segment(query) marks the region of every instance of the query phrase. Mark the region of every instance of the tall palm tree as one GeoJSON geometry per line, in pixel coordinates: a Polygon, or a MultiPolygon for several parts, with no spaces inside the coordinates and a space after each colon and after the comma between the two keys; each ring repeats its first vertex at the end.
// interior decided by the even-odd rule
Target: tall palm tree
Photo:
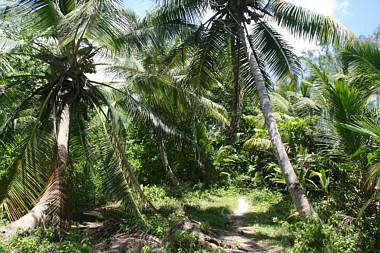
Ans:
{"type": "Polygon", "coordinates": [[[235,41],[234,54],[239,57],[239,67],[246,76],[247,86],[255,87],[270,135],[276,156],[286,181],[287,187],[299,213],[303,217],[316,214],[308,200],[295,174],[285,150],[274,119],[267,91],[270,85],[270,75],[279,78],[289,77],[296,81],[300,73],[300,68],[298,60],[291,48],[272,25],[277,25],[286,29],[296,37],[319,41],[323,43],[338,43],[354,37],[352,33],[331,18],[315,13],[309,10],[281,0],[219,0],[215,1],[203,0],[162,0],[162,6],[147,16],[146,22],[157,26],[161,36],[173,36],[178,32],[187,31],[190,24],[199,28],[187,39],[199,42],[198,60],[195,62],[192,76],[201,86],[212,80],[212,73],[218,70],[213,67],[221,57],[224,47],[231,38],[235,41]],[[166,33],[162,28],[166,26],[168,28],[166,33]],[[210,17],[205,21],[206,14],[210,17]],[[247,67],[250,71],[247,75],[247,67]]]}
{"type": "MultiPolygon", "coordinates": [[[[134,31],[136,19],[133,14],[122,10],[113,0],[21,0],[11,12],[23,18],[27,26],[35,32],[36,36],[29,44],[32,58],[38,59],[46,65],[47,70],[40,76],[34,77],[34,91],[25,98],[14,112],[0,128],[0,135],[4,138],[12,131],[13,121],[32,106],[31,101],[39,105],[38,112],[29,122],[26,137],[18,144],[18,152],[1,183],[0,192],[0,203],[7,211],[11,218],[22,218],[1,229],[12,233],[19,228],[28,229],[52,220],[62,227],[65,213],[64,179],[66,168],[69,162],[69,148],[71,139],[76,138],[87,156],[90,151],[86,136],[88,132],[85,127],[88,113],[98,119],[97,128],[102,130],[103,152],[108,157],[104,158],[105,179],[110,190],[121,199],[150,204],[149,200],[146,199],[118,140],[118,121],[117,112],[107,95],[110,90],[119,88],[91,80],[85,75],[96,71],[94,59],[95,55],[110,55],[121,49],[130,42],[139,43],[139,36],[134,31]],[[22,216],[32,204],[36,204],[26,215],[22,216]]],[[[10,88],[3,96],[12,93],[10,88]]],[[[18,78],[29,78],[29,76],[22,76],[18,78]]],[[[138,113],[138,108],[131,112],[138,113]]]]}

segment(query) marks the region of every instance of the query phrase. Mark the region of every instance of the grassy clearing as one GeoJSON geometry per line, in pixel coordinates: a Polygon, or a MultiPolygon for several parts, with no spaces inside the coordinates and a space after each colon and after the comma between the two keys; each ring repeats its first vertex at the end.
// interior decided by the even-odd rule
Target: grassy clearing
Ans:
{"type": "MultiPolygon", "coordinates": [[[[280,221],[284,221],[291,213],[295,211],[291,202],[288,198],[281,193],[264,188],[247,191],[243,189],[239,189],[231,187],[227,189],[223,188],[214,188],[205,190],[191,189],[182,192],[180,196],[172,197],[162,188],[158,188],[161,192],[155,200],[155,204],[161,210],[180,210],[180,206],[183,207],[182,212],[190,218],[201,222],[205,228],[210,229],[219,234],[224,230],[228,230],[228,215],[232,214],[238,207],[238,199],[244,195],[251,206],[245,218],[247,223],[243,226],[251,227],[252,233],[256,241],[269,245],[281,245],[285,250],[292,246],[293,241],[292,236],[288,229],[282,225],[280,221]]],[[[159,190],[154,185],[154,191],[159,190]]]]}
{"type": "Polygon", "coordinates": [[[260,242],[272,245],[281,245],[285,251],[291,247],[293,242],[292,235],[288,229],[279,222],[285,220],[291,213],[295,211],[291,202],[287,197],[280,193],[264,188],[262,189],[258,189],[251,191],[246,195],[250,205],[249,213],[247,213],[248,218],[248,222],[247,226],[251,227],[256,239],[260,242]]]}
{"type": "Polygon", "coordinates": [[[177,192],[168,192],[163,188],[155,186],[150,186],[145,189],[147,193],[161,213],[168,214],[172,213],[183,214],[190,218],[201,222],[203,227],[211,230],[217,233],[227,228],[228,220],[228,215],[232,213],[236,209],[238,204],[237,200],[240,195],[239,190],[231,188],[226,190],[222,188],[217,189],[215,188],[206,190],[193,188],[184,190],[179,193],[177,192]]]}
{"type": "Polygon", "coordinates": [[[200,221],[205,228],[210,229],[217,233],[223,230],[227,229],[228,221],[228,215],[233,213],[233,211],[237,208],[238,204],[238,192],[231,190],[220,189],[215,191],[208,192],[194,192],[186,194],[187,195],[184,202],[184,210],[186,215],[195,220],[200,221]]]}
{"type": "MultiPolygon", "coordinates": [[[[183,189],[180,192],[157,186],[148,186],[144,188],[145,193],[153,200],[155,206],[159,209],[159,213],[155,214],[148,214],[144,215],[148,224],[144,224],[139,221],[140,225],[145,231],[161,238],[169,231],[170,225],[173,222],[181,215],[185,215],[194,220],[201,222],[204,228],[211,230],[217,234],[221,234],[230,229],[228,216],[234,212],[238,207],[238,198],[245,196],[250,205],[250,208],[244,219],[246,223],[242,225],[251,227],[254,240],[263,244],[280,246],[285,249],[291,247],[292,241],[290,232],[277,221],[283,221],[292,211],[292,206],[289,200],[280,193],[266,189],[246,190],[238,189],[233,187],[227,188],[218,188],[204,189],[195,187],[183,189]]],[[[64,242],[58,243],[56,240],[54,231],[46,230],[42,235],[39,229],[27,236],[20,236],[6,244],[0,242],[0,251],[7,252],[15,247],[29,252],[33,252],[38,249],[46,249],[50,248],[59,249],[63,249],[67,252],[78,252],[74,249],[80,248],[82,252],[87,252],[91,250],[91,243],[87,237],[83,237],[75,231],[71,231],[69,236],[64,242]]],[[[177,250],[170,251],[170,243],[167,252],[177,252],[179,246],[185,252],[197,252],[196,249],[190,250],[187,240],[196,243],[188,236],[185,239],[177,240],[181,242],[173,248],[177,250]]],[[[124,225],[120,229],[127,231],[131,226],[136,225],[136,219],[130,219],[126,216],[124,218],[132,223],[124,225]]],[[[121,211],[123,210],[113,210],[112,212],[121,211]]]]}

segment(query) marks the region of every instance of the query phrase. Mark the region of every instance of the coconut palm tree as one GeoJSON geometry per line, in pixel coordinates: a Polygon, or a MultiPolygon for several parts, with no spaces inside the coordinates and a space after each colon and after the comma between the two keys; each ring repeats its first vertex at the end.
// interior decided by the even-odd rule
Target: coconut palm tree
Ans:
{"type": "Polygon", "coordinates": [[[197,30],[188,37],[187,41],[198,42],[199,49],[192,73],[191,79],[199,85],[204,85],[210,82],[220,59],[226,44],[233,39],[233,55],[239,57],[239,61],[235,61],[246,77],[246,85],[251,88],[255,87],[270,135],[276,156],[287,183],[287,187],[299,213],[303,217],[316,214],[308,200],[296,176],[286,153],[274,119],[267,90],[270,86],[270,77],[297,79],[300,73],[300,68],[298,60],[291,48],[285,41],[282,36],[274,27],[278,26],[286,29],[294,36],[311,40],[316,40],[322,43],[337,43],[353,38],[353,34],[344,27],[330,18],[290,3],[279,0],[218,0],[214,1],[204,0],[164,0],[161,7],[155,10],[146,17],[146,23],[157,25],[159,33],[157,36],[170,36],[182,31],[188,32],[188,26],[198,26],[197,30]]]}
{"type": "MultiPolygon", "coordinates": [[[[25,123],[26,137],[18,142],[17,154],[1,183],[0,192],[0,203],[10,217],[18,220],[1,229],[11,233],[19,228],[26,229],[35,227],[50,221],[56,222],[62,228],[65,215],[65,203],[64,186],[65,170],[69,163],[69,148],[72,139],[76,139],[86,155],[90,156],[91,149],[88,144],[86,124],[89,115],[97,119],[96,127],[101,130],[101,140],[105,143],[102,151],[107,157],[103,157],[104,162],[105,180],[112,193],[122,200],[133,200],[136,206],[140,203],[151,205],[144,195],[129,163],[118,138],[118,115],[108,95],[110,89],[114,90],[118,88],[88,78],[85,74],[96,72],[95,55],[110,55],[116,53],[131,43],[139,44],[139,35],[134,32],[136,19],[134,15],[123,10],[113,0],[56,0],[21,0],[10,12],[25,19],[21,20],[37,35],[28,43],[29,57],[41,61],[47,69],[41,75],[29,80],[33,84],[33,92],[26,97],[0,128],[2,141],[12,130],[14,120],[26,113],[31,113],[31,120],[25,123]],[[35,205],[26,215],[22,216],[33,204],[35,205]]],[[[11,95],[13,89],[7,89],[3,96],[11,95]]],[[[131,113],[139,113],[135,103],[130,105],[135,108],[131,113]]],[[[27,79],[31,76],[20,76],[21,79],[27,79]]],[[[20,80],[19,85],[24,85],[20,80]]],[[[130,95],[124,92],[124,96],[130,95]]]]}
{"type": "Polygon", "coordinates": [[[379,91],[380,83],[380,50],[379,45],[373,42],[369,41],[361,41],[357,40],[349,43],[346,47],[342,49],[339,55],[345,72],[351,77],[351,84],[357,88],[361,91],[365,93],[372,94],[379,91]]]}
{"type": "Polygon", "coordinates": [[[192,127],[194,120],[200,116],[206,114],[212,117],[225,126],[229,124],[224,107],[214,102],[209,97],[199,94],[203,92],[196,91],[190,87],[185,83],[183,78],[188,71],[189,64],[183,63],[180,58],[171,62],[172,65],[169,70],[162,62],[167,58],[166,54],[171,52],[171,49],[175,48],[176,43],[162,41],[160,45],[147,47],[144,51],[133,56],[123,58],[109,68],[109,72],[116,74],[118,78],[124,79],[128,88],[139,98],[139,102],[147,108],[151,108],[152,113],[160,117],[168,126],[171,125],[171,131],[162,132],[163,128],[156,128],[157,140],[164,168],[172,184],[178,186],[179,184],[174,175],[169,164],[162,134],[173,137],[175,142],[192,147],[195,151],[201,166],[206,169],[204,175],[217,174],[209,158],[203,149],[193,140],[185,135],[175,126],[182,125],[187,125],[188,130],[192,127]],[[161,69],[168,69],[164,71],[161,69]]]}

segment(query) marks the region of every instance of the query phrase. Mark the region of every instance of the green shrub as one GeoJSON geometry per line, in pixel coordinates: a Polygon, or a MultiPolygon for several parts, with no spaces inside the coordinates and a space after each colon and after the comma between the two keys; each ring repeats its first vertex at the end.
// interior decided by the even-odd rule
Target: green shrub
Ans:
{"type": "Polygon", "coordinates": [[[10,252],[14,249],[18,249],[25,253],[39,252],[43,253],[46,252],[55,252],[61,250],[66,253],[84,253],[91,252],[91,244],[89,238],[80,236],[76,231],[71,231],[62,242],[57,242],[57,233],[54,227],[50,227],[52,228],[44,229],[38,228],[31,231],[28,231],[15,235],[12,240],[4,241],[0,241],[0,252],[10,252]]]}
{"type": "Polygon", "coordinates": [[[354,225],[345,225],[340,223],[337,218],[339,214],[337,213],[329,219],[326,225],[318,220],[310,220],[307,222],[299,221],[291,225],[284,223],[284,225],[288,226],[295,234],[294,246],[291,252],[324,252],[328,253],[332,252],[336,253],[341,252],[359,252],[357,236],[354,225]]]}
{"type": "Polygon", "coordinates": [[[373,215],[364,219],[359,220],[359,226],[360,232],[358,233],[359,245],[363,253],[364,252],[378,252],[380,239],[380,218],[378,214],[373,215]]]}
{"type": "Polygon", "coordinates": [[[167,251],[171,253],[178,252],[196,253],[199,248],[199,241],[198,243],[199,238],[197,234],[191,234],[186,231],[182,230],[178,230],[180,231],[176,231],[171,240],[167,245],[167,251]]]}

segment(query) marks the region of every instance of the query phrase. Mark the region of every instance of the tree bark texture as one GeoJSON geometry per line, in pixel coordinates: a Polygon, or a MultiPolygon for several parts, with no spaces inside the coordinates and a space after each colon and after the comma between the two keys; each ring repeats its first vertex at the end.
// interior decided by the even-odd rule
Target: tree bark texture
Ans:
{"type": "Polygon", "coordinates": [[[241,40],[246,50],[246,54],[250,62],[250,68],[254,76],[257,91],[259,96],[260,104],[265,120],[276,157],[287,185],[287,189],[289,192],[301,217],[312,216],[317,216],[317,214],[310,203],[296,175],[286,152],[273,115],[269,98],[264,79],[259,67],[258,63],[248,36],[241,26],[238,31],[241,40]]]}
{"type": "Polygon", "coordinates": [[[64,104],[62,109],[57,118],[56,152],[52,160],[52,173],[39,201],[27,214],[14,222],[4,227],[0,228],[0,232],[6,233],[7,236],[15,232],[19,229],[23,230],[32,229],[45,224],[45,222],[51,221],[58,225],[59,231],[61,228],[64,211],[64,202],[65,198],[64,193],[64,183],[65,169],[67,164],[69,137],[70,113],[70,108],[69,104],[64,104]]]}
{"type": "Polygon", "coordinates": [[[173,172],[168,161],[164,143],[162,139],[159,139],[159,146],[160,154],[161,156],[164,169],[168,176],[171,184],[174,186],[180,187],[179,186],[179,182],[173,172]]]}
{"type": "MultiPolygon", "coordinates": [[[[233,114],[231,120],[230,125],[227,131],[227,136],[226,145],[232,145],[236,142],[238,129],[240,121],[241,114],[243,106],[244,91],[241,86],[240,81],[240,62],[239,55],[232,55],[232,66],[233,76],[234,92],[232,108],[233,108],[233,114]]],[[[235,48],[240,46],[240,42],[239,38],[234,38],[236,44],[231,43],[231,49],[232,53],[235,48]]],[[[235,30],[239,28],[235,25],[235,30]]]]}
{"type": "Polygon", "coordinates": [[[234,92],[233,111],[233,115],[231,119],[230,125],[228,129],[227,134],[228,135],[226,145],[231,145],[235,143],[237,139],[237,134],[241,116],[243,105],[244,91],[237,80],[235,81],[234,82],[234,92]]]}

